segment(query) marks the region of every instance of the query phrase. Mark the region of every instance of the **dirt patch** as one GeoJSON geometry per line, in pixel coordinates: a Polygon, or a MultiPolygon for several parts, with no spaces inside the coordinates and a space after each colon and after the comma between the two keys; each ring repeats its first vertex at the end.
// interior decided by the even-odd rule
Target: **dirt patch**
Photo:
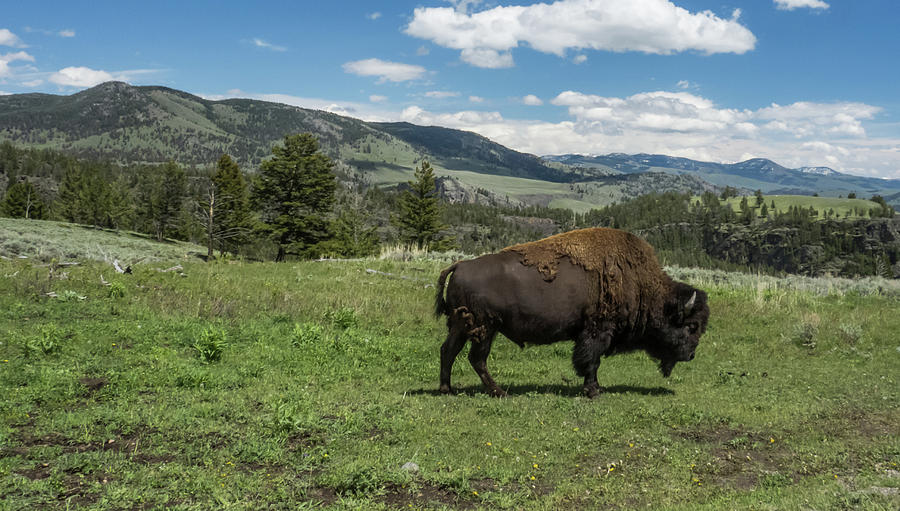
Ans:
{"type": "Polygon", "coordinates": [[[32,480],[39,480],[48,478],[50,475],[50,468],[48,463],[43,463],[37,465],[30,469],[18,470],[16,473],[25,477],[32,480]]]}
{"type": "Polygon", "coordinates": [[[433,507],[437,505],[445,506],[455,510],[468,509],[475,509],[475,503],[462,499],[454,492],[442,487],[423,482],[419,483],[405,487],[390,483],[385,488],[386,494],[378,498],[381,502],[394,509],[422,508],[433,507]]]}
{"type": "Polygon", "coordinates": [[[331,505],[338,501],[338,496],[334,489],[326,487],[313,486],[306,491],[306,496],[307,500],[318,503],[326,507],[331,505]]]}
{"type": "Polygon", "coordinates": [[[709,447],[712,460],[705,465],[692,468],[695,483],[728,488],[741,491],[751,491],[760,485],[769,486],[778,486],[796,482],[802,475],[793,471],[791,467],[793,459],[791,452],[770,435],[758,432],[752,432],[726,426],[711,429],[682,431],[677,433],[678,437],[709,447]]]}
{"type": "Polygon", "coordinates": [[[101,377],[97,378],[89,377],[84,377],[79,379],[79,382],[84,385],[88,392],[88,394],[92,394],[97,391],[101,389],[109,383],[108,379],[101,377]]]}

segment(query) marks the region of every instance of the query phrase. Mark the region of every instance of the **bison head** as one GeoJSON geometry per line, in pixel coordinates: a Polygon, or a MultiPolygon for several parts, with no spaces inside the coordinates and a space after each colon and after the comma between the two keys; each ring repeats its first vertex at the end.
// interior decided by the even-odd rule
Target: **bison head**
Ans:
{"type": "Polygon", "coordinates": [[[709,315],[706,293],[687,284],[675,282],[663,308],[663,317],[657,319],[653,340],[647,348],[650,355],[658,359],[660,370],[664,377],[669,377],[677,361],[692,361],[701,335],[705,332],[709,315]]]}

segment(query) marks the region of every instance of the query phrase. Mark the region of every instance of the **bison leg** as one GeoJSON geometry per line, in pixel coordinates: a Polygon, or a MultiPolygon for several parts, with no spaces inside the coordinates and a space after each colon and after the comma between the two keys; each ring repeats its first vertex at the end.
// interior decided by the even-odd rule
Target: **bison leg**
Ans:
{"type": "Polygon", "coordinates": [[[597,379],[597,371],[599,367],[601,358],[610,345],[612,337],[611,333],[584,330],[576,339],[573,354],[573,365],[577,373],[584,378],[583,390],[587,397],[592,398],[598,397],[601,391],[597,379]]]}
{"type": "Polygon", "coordinates": [[[504,397],[508,394],[498,386],[491,376],[487,368],[487,359],[489,355],[494,337],[496,332],[486,332],[478,341],[472,342],[468,356],[468,358],[473,368],[480,378],[491,396],[496,397],[504,397]]]}
{"type": "Polygon", "coordinates": [[[447,337],[440,350],[441,355],[440,358],[441,367],[440,372],[440,381],[439,392],[446,394],[451,392],[451,388],[450,384],[452,367],[457,356],[461,350],[467,339],[466,334],[452,327],[447,337]]]}

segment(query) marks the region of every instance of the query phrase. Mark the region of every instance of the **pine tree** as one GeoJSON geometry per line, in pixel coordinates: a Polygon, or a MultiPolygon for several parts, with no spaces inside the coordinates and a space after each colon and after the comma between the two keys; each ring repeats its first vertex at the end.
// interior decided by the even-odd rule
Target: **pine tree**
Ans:
{"type": "Polygon", "coordinates": [[[425,248],[433,250],[447,250],[453,247],[455,239],[440,233],[449,227],[441,223],[440,218],[441,213],[437,196],[435,177],[431,166],[428,162],[423,160],[421,167],[416,167],[414,180],[408,182],[409,189],[405,190],[399,200],[399,216],[394,220],[400,231],[400,238],[406,243],[413,244],[419,248],[425,248]]]}
{"type": "Polygon", "coordinates": [[[223,154],[217,162],[216,171],[210,181],[210,186],[215,188],[211,193],[218,202],[219,212],[215,234],[220,252],[230,251],[234,252],[238,246],[246,242],[246,238],[252,227],[252,218],[247,184],[239,167],[228,154],[223,154]]]}
{"type": "Polygon", "coordinates": [[[329,223],[326,215],[334,202],[336,186],[332,160],[320,152],[316,137],[309,133],[285,136],[283,145],[273,147],[273,158],[262,163],[252,196],[261,214],[259,230],[278,245],[277,261],[283,261],[288,253],[305,257],[313,255],[316,245],[329,237],[329,223]]]}
{"type": "Polygon", "coordinates": [[[148,218],[158,241],[162,241],[167,237],[178,236],[180,230],[179,225],[182,219],[184,208],[184,200],[187,193],[187,180],[184,172],[174,161],[170,161],[163,166],[161,174],[154,177],[149,184],[150,188],[147,198],[148,218]]]}
{"type": "Polygon", "coordinates": [[[14,184],[7,189],[5,200],[0,205],[0,211],[3,215],[15,218],[36,219],[45,219],[46,213],[44,203],[33,184],[25,179],[14,184]]]}

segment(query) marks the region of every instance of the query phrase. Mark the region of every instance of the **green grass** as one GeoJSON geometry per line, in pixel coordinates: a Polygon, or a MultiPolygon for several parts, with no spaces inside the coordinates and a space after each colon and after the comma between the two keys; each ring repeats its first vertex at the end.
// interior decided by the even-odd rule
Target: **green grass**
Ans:
{"type": "Polygon", "coordinates": [[[125,265],[141,260],[147,261],[164,260],[168,261],[195,258],[197,254],[206,254],[206,247],[180,241],[156,242],[151,236],[125,231],[118,232],[63,222],[4,218],[0,216],[0,257],[13,258],[24,257],[43,262],[53,261],[96,260],[111,263],[117,259],[125,265]]]}
{"type": "Polygon", "coordinates": [[[162,271],[170,262],[137,264],[133,275],[110,275],[108,264],[90,262],[61,271],[19,260],[0,260],[0,505],[5,510],[48,508],[121,509],[302,509],[316,507],[335,509],[897,509],[900,484],[900,355],[897,289],[842,283],[803,286],[788,280],[742,281],[720,272],[669,269],[709,291],[712,317],[694,362],[679,364],[668,380],[644,354],[621,355],[603,361],[599,380],[609,391],[594,401],[580,396],[580,384],[570,365],[571,343],[523,349],[498,338],[489,363],[496,380],[511,393],[509,399],[489,399],[463,353],[452,371],[459,395],[437,395],[438,351],[446,330],[431,314],[435,277],[444,262],[377,260],[275,264],[185,262],[183,275],[162,271]],[[400,469],[407,461],[419,465],[416,473],[400,469]]]}
{"type": "MultiPolygon", "coordinates": [[[[820,197],[797,195],[764,195],[765,203],[770,210],[772,216],[771,205],[773,200],[777,211],[786,212],[791,207],[801,207],[805,208],[814,207],[819,213],[818,217],[823,219],[828,210],[833,209],[838,218],[845,218],[849,211],[849,218],[868,218],[868,209],[880,207],[871,201],[863,199],[851,199],[831,197],[820,197]],[[855,214],[854,207],[865,212],[862,217],[855,214]]],[[[720,201],[724,204],[730,204],[734,210],[738,212],[742,197],[732,197],[725,201],[720,201]]],[[[754,196],[749,196],[748,203],[755,208],[756,200],[754,196]]]]}

